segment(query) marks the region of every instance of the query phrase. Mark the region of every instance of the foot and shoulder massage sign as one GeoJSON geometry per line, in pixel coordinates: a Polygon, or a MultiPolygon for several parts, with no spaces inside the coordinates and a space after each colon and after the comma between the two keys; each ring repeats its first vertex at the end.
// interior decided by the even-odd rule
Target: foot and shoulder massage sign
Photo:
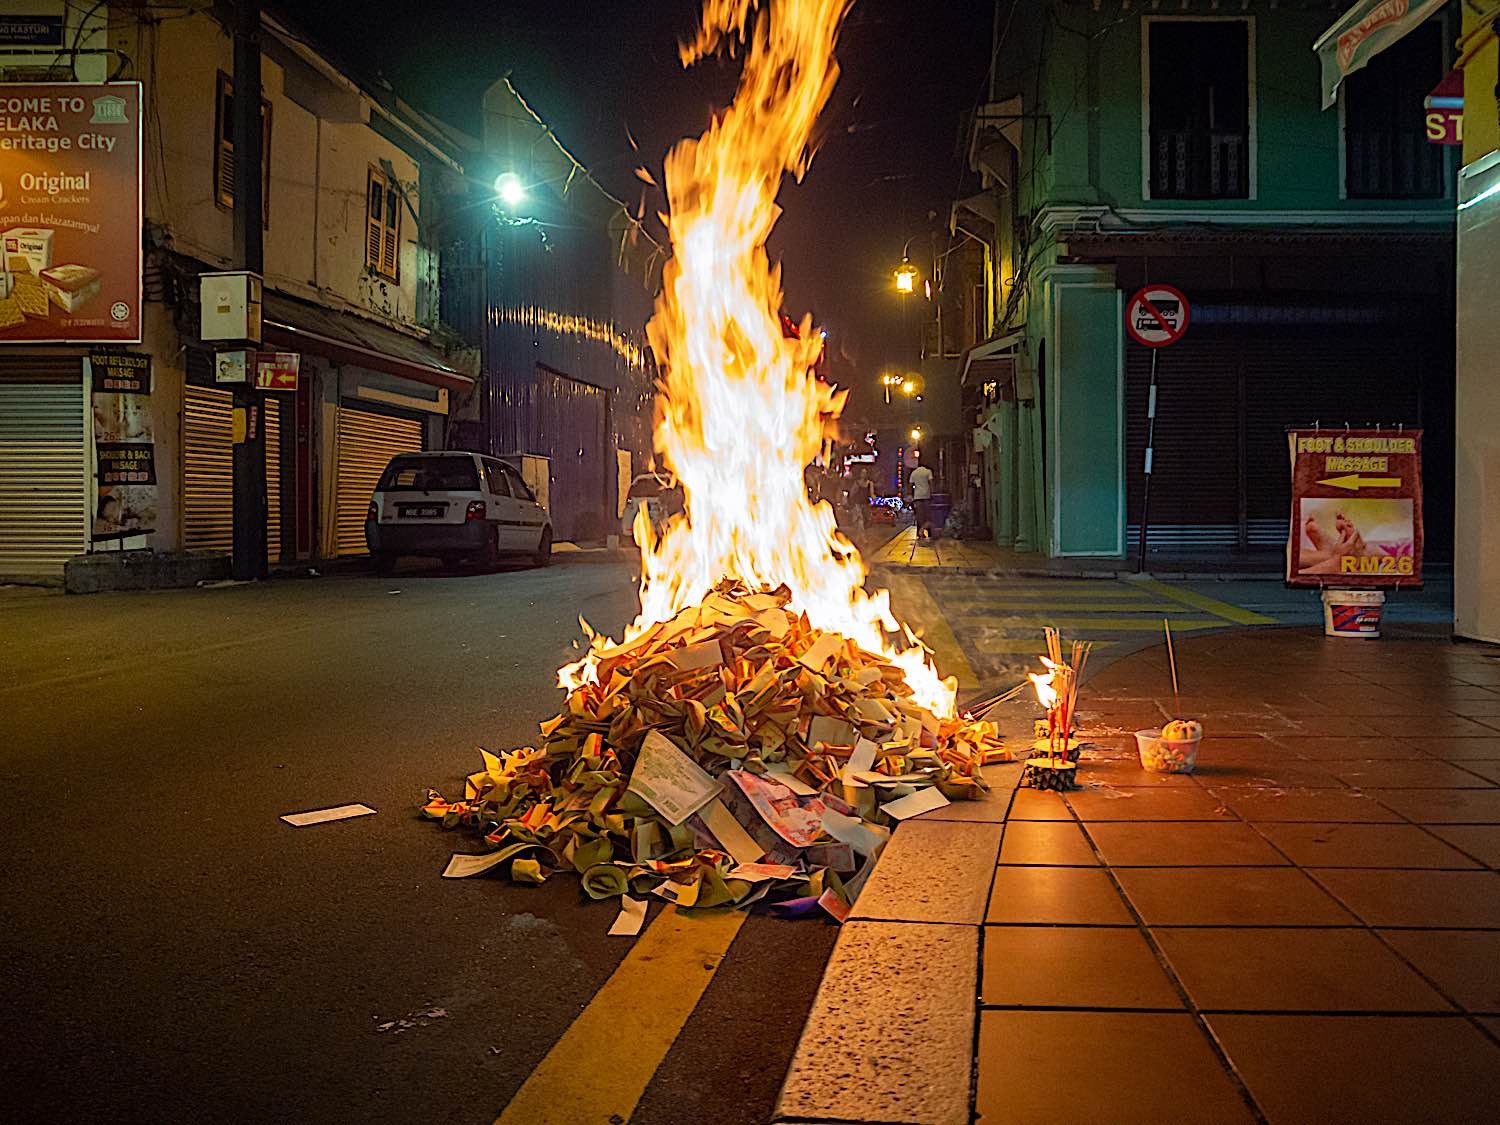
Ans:
{"type": "Polygon", "coordinates": [[[1421,584],[1422,544],[1421,430],[1404,429],[1337,429],[1288,430],[1292,469],[1292,505],[1286,580],[1291,585],[1372,588],[1421,584]]]}
{"type": "Polygon", "coordinates": [[[0,84],[0,343],[76,342],[137,343],[141,341],[141,284],[142,272],[140,84],[60,84],[0,84]]]}

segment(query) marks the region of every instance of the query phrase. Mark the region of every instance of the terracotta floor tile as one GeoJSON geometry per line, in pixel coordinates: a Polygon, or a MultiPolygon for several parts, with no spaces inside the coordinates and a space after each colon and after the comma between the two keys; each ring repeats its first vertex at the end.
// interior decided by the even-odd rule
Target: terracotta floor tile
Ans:
{"type": "Polygon", "coordinates": [[[1366,705],[1362,703],[1342,703],[1339,697],[1331,696],[1326,702],[1329,714],[1300,714],[1293,717],[1294,725],[1291,731],[1277,732],[1277,738],[1291,735],[1314,737],[1371,737],[1380,734],[1365,719],[1366,705]]]}
{"type": "Polygon", "coordinates": [[[1202,867],[1198,868],[1122,868],[1115,873],[1130,900],[1148,925],[1267,926],[1331,926],[1354,924],[1352,916],[1302,872],[1290,867],[1202,867]]]}
{"type": "Polygon", "coordinates": [[[1022,1012],[984,1011],[980,1018],[976,1120],[986,1125],[1021,1122],[1108,1123],[1112,1125],[1158,1125],[1162,1122],[1244,1123],[1254,1119],[1198,1026],[1187,1014],[1168,1013],[1022,1012]]]}
{"type": "Polygon", "coordinates": [[[1138,928],[1006,926],[985,927],[981,1003],[1009,1007],[1126,1008],[1182,1009],[1182,999],[1138,928]]]}
{"type": "Polygon", "coordinates": [[[1415,736],[1405,740],[1414,747],[1432,756],[1446,760],[1458,762],[1477,759],[1500,759],[1500,738],[1467,738],[1425,737],[1415,736]]]}
{"type": "Polygon", "coordinates": [[[1420,868],[1475,868],[1475,862],[1415,824],[1326,824],[1291,822],[1263,822],[1255,827],[1294,862],[1303,867],[1420,868]]]}
{"type": "Polygon", "coordinates": [[[1212,1015],[1207,1022],[1269,1122],[1365,1125],[1400,1122],[1448,1123],[1492,1121],[1500,1117],[1500,1049],[1463,1018],[1438,1016],[1292,1016],[1212,1015]]]}
{"type": "Polygon", "coordinates": [[[1366,929],[1160,928],[1152,932],[1197,1007],[1206,1010],[1277,1011],[1451,1011],[1453,1007],[1366,929]]]}
{"type": "Polygon", "coordinates": [[[1396,927],[1467,928],[1500,928],[1500,873],[1489,871],[1386,870],[1339,868],[1320,868],[1307,871],[1349,909],[1369,925],[1396,927]]]}
{"type": "Polygon", "coordinates": [[[1469,1012],[1500,1013],[1500,931],[1423,930],[1384,930],[1381,936],[1469,1012]]]}
{"type": "Polygon", "coordinates": [[[1399,822],[1402,818],[1368,795],[1348,790],[1326,789],[1282,789],[1224,788],[1209,790],[1220,798],[1238,815],[1248,821],[1367,822],[1399,822]]]}
{"type": "Polygon", "coordinates": [[[1459,763],[1460,768],[1496,784],[1500,784],[1500,760],[1465,760],[1459,763]]]}
{"type": "Polygon", "coordinates": [[[1089,823],[1088,830],[1106,863],[1112,866],[1272,866],[1284,864],[1288,861],[1249,825],[1238,822],[1161,822],[1098,821],[1089,823]]]}
{"type": "Polygon", "coordinates": [[[1056,925],[1131,925],[1134,921],[1107,874],[1100,868],[1062,867],[1000,867],[996,873],[985,922],[996,924],[1037,923],[1056,925]]]}
{"type": "Polygon", "coordinates": [[[1192,787],[1196,784],[1192,774],[1151,772],[1142,768],[1137,753],[1133,750],[1129,757],[1080,759],[1080,781],[1084,783],[1098,782],[1116,788],[1122,787],[1147,789],[1160,788],[1192,787]]]}
{"type": "Polygon", "coordinates": [[[1303,788],[1347,788],[1346,784],[1318,763],[1282,756],[1256,764],[1223,764],[1211,756],[1200,753],[1194,775],[1202,785],[1210,787],[1303,788]]]}
{"type": "Polygon", "coordinates": [[[1474,788],[1478,789],[1491,788],[1492,784],[1465,769],[1440,760],[1322,761],[1320,765],[1339,779],[1356,788],[1474,788]]]}
{"type": "Polygon", "coordinates": [[[1008,820],[1071,821],[1075,819],[1062,796],[1053,792],[1022,788],[1016,790],[1009,814],[1008,820]]]}
{"type": "Polygon", "coordinates": [[[1279,736],[1277,741],[1297,757],[1312,761],[1366,759],[1424,759],[1428,756],[1417,746],[1408,741],[1384,736],[1361,737],[1297,736],[1279,736]]]}
{"type": "Polygon", "coordinates": [[[1369,795],[1404,816],[1419,823],[1441,824],[1448,823],[1500,824],[1500,788],[1478,789],[1429,789],[1392,788],[1368,790],[1369,795]]]}
{"type": "Polygon", "coordinates": [[[1493,725],[1485,725],[1477,721],[1454,716],[1446,717],[1372,717],[1368,721],[1378,732],[1400,737],[1407,737],[1419,741],[1427,737],[1494,737],[1500,733],[1500,720],[1493,725]]]}
{"type": "Polygon", "coordinates": [[[1082,820],[1199,820],[1212,821],[1232,818],[1224,809],[1222,802],[1197,787],[1121,788],[1102,786],[1098,788],[1086,788],[1068,794],[1068,802],[1082,820]]]}
{"type": "Polygon", "coordinates": [[[1500,697],[1493,697],[1488,700],[1468,700],[1448,702],[1447,706],[1456,714],[1494,725],[1495,720],[1500,717],[1500,697]]]}
{"type": "Polygon", "coordinates": [[[1500,825],[1434,825],[1429,830],[1435,835],[1493,868],[1500,868],[1500,825]]]}
{"type": "Polygon", "coordinates": [[[1096,866],[1100,862],[1078,824],[1072,821],[1013,821],[1006,825],[999,860],[1002,865],[1096,866]]]}

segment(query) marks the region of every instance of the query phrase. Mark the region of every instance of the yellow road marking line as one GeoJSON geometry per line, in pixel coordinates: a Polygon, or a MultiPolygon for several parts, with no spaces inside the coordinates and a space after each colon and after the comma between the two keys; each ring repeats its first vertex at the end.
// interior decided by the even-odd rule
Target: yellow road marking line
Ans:
{"type": "Polygon", "coordinates": [[[681,914],[671,905],[654,920],[579,1016],[538,1065],[496,1120],[496,1125],[591,1125],[628,1120],[653,1076],[697,1004],[747,916],[743,910],[681,914]]]}
{"type": "Polygon", "coordinates": [[[999,610],[1019,610],[1034,613],[1038,610],[1061,611],[1148,613],[1158,615],[1183,613],[1183,606],[1179,603],[1154,604],[1145,602],[1076,602],[1066,601],[1050,602],[1040,605],[1033,601],[998,600],[994,601],[959,601],[950,603],[950,609],[956,609],[965,616],[999,610]]]}
{"type": "MultiPolygon", "coordinates": [[[[999,636],[992,635],[975,638],[972,643],[977,650],[986,654],[1007,654],[1038,655],[1047,652],[1046,644],[1043,639],[999,636]]],[[[1105,649],[1115,643],[1111,641],[1092,641],[1094,649],[1105,649]]]]}
{"type": "Polygon", "coordinates": [[[910,576],[890,575],[889,583],[898,619],[909,623],[932,650],[940,674],[956,676],[961,689],[977,686],[979,681],[946,617],[921,580],[910,576]]]}
{"type": "Polygon", "coordinates": [[[1144,589],[1187,606],[1215,615],[1240,625],[1255,625],[1276,624],[1275,619],[1198,593],[1168,584],[1152,578],[1143,577],[1130,580],[1144,589]]]}
{"type": "MultiPolygon", "coordinates": [[[[1039,632],[1046,626],[1050,625],[1070,633],[1069,638],[1087,639],[1094,630],[1109,632],[1161,632],[1161,615],[1126,617],[1084,616],[1047,616],[1007,616],[996,618],[994,627],[1007,630],[1035,629],[1039,632]]],[[[1172,617],[1173,630],[1190,630],[1222,627],[1223,619],[1207,620],[1172,617]]],[[[965,627],[973,627],[965,620],[965,627]]]]}
{"type": "Polygon", "coordinates": [[[973,579],[953,579],[946,576],[935,576],[936,580],[945,586],[950,585],[972,597],[993,596],[1050,600],[1062,597],[1072,598],[1129,599],[1149,600],[1150,595],[1118,582],[1097,580],[1086,582],[1057,581],[1048,585],[976,584],[973,579]]]}

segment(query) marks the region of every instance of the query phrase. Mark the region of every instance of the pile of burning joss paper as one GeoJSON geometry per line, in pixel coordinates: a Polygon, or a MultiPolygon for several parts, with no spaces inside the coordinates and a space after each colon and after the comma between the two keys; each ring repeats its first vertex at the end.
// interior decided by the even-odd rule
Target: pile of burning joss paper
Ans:
{"type": "Polygon", "coordinates": [[[539,883],[555,869],[572,867],[593,899],[651,892],[681,907],[752,903],[764,899],[790,913],[822,908],[842,919],[889,834],[889,823],[957,799],[978,798],[985,789],[981,766],[1009,759],[993,724],[964,718],[940,718],[914,702],[901,670],[836,634],[818,631],[790,608],[788,591],[758,592],[727,581],[700,603],[620,644],[594,638],[588,680],[569,694],[564,711],[541,725],[541,745],[498,754],[481,751],[484,768],[468,776],[462,799],[450,801],[430,789],[423,812],[445,826],[477,832],[492,851],[455,857],[444,874],[456,877],[503,867],[514,881],[539,883]]]}

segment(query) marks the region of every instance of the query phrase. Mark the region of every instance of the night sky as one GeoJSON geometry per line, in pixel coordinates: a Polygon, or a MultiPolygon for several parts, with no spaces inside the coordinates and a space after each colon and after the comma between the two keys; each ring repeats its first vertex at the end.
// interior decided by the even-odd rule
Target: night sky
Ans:
{"type": "MultiPolygon", "coordinates": [[[[966,184],[959,142],[965,113],[983,98],[990,51],[994,0],[856,0],[841,37],[839,85],[822,121],[819,150],[804,184],[787,183],[780,197],[784,213],[772,242],[772,255],[783,260],[788,311],[796,317],[809,310],[830,335],[833,380],[856,388],[856,406],[885,362],[912,358],[916,344],[904,334],[890,273],[910,236],[914,261],[930,255],[930,230],[945,231],[948,204],[966,184]]],[[[409,102],[466,128],[476,127],[480,95],[490,82],[505,74],[597,178],[634,208],[645,189],[632,170],[644,163],[659,181],[662,155],[677,139],[703,131],[711,108],[728,102],[738,70],[733,59],[682,70],[675,44],[696,25],[696,0],[383,0],[320,0],[282,5],[288,16],[341,60],[370,76],[381,75],[409,102]]],[[[647,195],[648,214],[663,207],[659,192],[647,195]]]]}

